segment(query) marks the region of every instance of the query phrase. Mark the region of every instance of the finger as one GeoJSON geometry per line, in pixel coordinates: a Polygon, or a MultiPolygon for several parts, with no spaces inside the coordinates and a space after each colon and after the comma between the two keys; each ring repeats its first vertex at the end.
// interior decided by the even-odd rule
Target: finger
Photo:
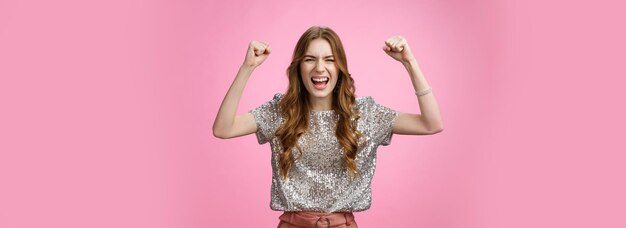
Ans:
{"type": "Polygon", "coordinates": [[[395,36],[392,38],[391,45],[394,46],[398,43],[399,39],[397,36],[395,36]]]}
{"type": "Polygon", "coordinates": [[[269,54],[270,50],[269,49],[269,43],[265,42],[262,42],[261,46],[262,46],[261,54],[269,54]]]}
{"type": "Polygon", "coordinates": [[[265,49],[265,54],[270,54],[271,50],[271,48],[269,44],[268,43],[265,49]]]}
{"type": "Polygon", "coordinates": [[[258,41],[252,41],[250,45],[255,48],[257,48],[263,45],[263,43],[258,41]]]}
{"type": "Polygon", "coordinates": [[[392,42],[389,47],[390,49],[390,51],[397,52],[398,50],[397,41],[396,40],[392,41],[392,42]]]}
{"type": "Polygon", "coordinates": [[[249,52],[250,52],[256,56],[257,55],[258,47],[257,41],[252,41],[251,43],[250,41],[249,48],[249,52]]]}
{"type": "Polygon", "coordinates": [[[249,54],[250,53],[254,53],[255,51],[255,46],[256,48],[255,41],[251,41],[253,42],[250,42],[248,49],[249,54]]]}
{"type": "Polygon", "coordinates": [[[391,47],[392,46],[393,38],[393,37],[386,40],[385,41],[385,45],[389,47],[391,47]]]}
{"type": "Polygon", "coordinates": [[[401,40],[397,43],[396,43],[395,47],[396,51],[401,52],[404,50],[406,43],[403,39],[401,40]]]}
{"type": "Polygon", "coordinates": [[[397,44],[393,44],[395,45],[391,46],[391,50],[395,52],[398,52],[399,50],[399,48],[397,44]]]}
{"type": "Polygon", "coordinates": [[[395,46],[394,46],[390,48],[391,50],[389,51],[395,52],[399,52],[398,48],[395,46]]]}
{"type": "Polygon", "coordinates": [[[408,49],[410,52],[410,47],[407,39],[403,38],[402,41],[402,46],[403,50],[404,50],[408,49]]]}
{"type": "Polygon", "coordinates": [[[257,44],[259,45],[255,46],[255,55],[258,56],[264,53],[265,51],[265,46],[261,44],[257,44]]]}
{"type": "Polygon", "coordinates": [[[263,53],[266,45],[265,42],[255,41],[257,40],[250,42],[251,49],[253,50],[254,54],[258,56],[259,55],[263,53]]]}
{"type": "Polygon", "coordinates": [[[390,39],[385,40],[384,42],[386,46],[390,45],[390,39]]]}
{"type": "Polygon", "coordinates": [[[403,37],[399,36],[398,35],[396,43],[394,45],[394,50],[399,52],[403,51],[406,45],[406,41],[403,37]]]}

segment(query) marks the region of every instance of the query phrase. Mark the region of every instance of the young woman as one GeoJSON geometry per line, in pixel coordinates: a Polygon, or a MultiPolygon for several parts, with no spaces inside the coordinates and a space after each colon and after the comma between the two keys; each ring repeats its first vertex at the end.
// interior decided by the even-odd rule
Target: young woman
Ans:
{"type": "Polygon", "coordinates": [[[271,54],[271,47],[265,42],[252,41],[249,45],[245,60],[223,100],[213,126],[213,132],[216,137],[226,139],[255,133],[260,144],[270,142],[272,153],[272,185],[270,206],[272,210],[283,211],[278,227],[357,227],[352,212],[367,210],[371,202],[371,183],[376,162],[376,150],[379,145],[389,145],[393,134],[422,135],[434,134],[443,131],[443,125],[436,100],[405,39],[400,36],[391,37],[384,42],[383,51],[402,64],[407,70],[416,93],[421,114],[400,113],[377,103],[370,97],[355,97],[354,81],[349,72],[343,45],[335,32],[329,28],[316,26],[308,29],[300,38],[293,53],[292,61],[287,70],[289,85],[285,94],[278,93],[269,101],[243,115],[236,115],[239,101],[246,83],[252,72],[271,54]]]}

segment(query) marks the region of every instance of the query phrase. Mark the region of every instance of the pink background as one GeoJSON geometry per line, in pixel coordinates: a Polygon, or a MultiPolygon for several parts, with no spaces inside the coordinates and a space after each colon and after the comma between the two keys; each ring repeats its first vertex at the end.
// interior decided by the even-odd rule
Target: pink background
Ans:
{"type": "Polygon", "coordinates": [[[379,148],[379,162],[373,184],[372,209],[355,214],[360,227],[479,227],[483,228],[546,227],[626,227],[626,180],[624,133],[624,62],[626,58],[623,4],[612,1],[587,2],[490,0],[460,1],[233,1],[217,2],[195,1],[15,1],[0,0],[0,228],[48,227],[275,227],[280,213],[269,209],[271,167],[269,145],[257,145],[254,135],[228,140],[214,139],[210,129],[220,103],[244,57],[248,41],[255,39],[271,42],[274,52],[249,80],[238,110],[242,114],[286,89],[285,71],[298,36],[311,25],[330,25],[342,38],[359,96],[373,96],[377,102],[402,112],[419,112],[406,70],[380,50],[385,39],[398,33],[406,37],[438,99],[445,123],[445,131],[433,136],[394,136],[391,146],[379,148]]]}

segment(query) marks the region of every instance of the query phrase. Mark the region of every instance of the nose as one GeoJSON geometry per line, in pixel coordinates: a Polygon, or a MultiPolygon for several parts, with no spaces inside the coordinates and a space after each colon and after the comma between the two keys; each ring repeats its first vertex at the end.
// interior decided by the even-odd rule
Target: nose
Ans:
{"type": "Polygon", "coordinates": [[[322,61],[318,61],[315,68],[316,71],[322,73],[320,72],[324,72],[325,68],[325,67],[322,61]]]}

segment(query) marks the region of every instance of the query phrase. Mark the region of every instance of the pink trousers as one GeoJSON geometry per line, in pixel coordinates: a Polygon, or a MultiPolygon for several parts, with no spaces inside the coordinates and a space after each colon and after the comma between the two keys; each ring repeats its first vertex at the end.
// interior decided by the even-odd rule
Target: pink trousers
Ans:
{"type": "Polygon", "coordinates": [[[285,212],[279,217],[280,223],[278,224],[278,228],[347,228],[358,228],[358,227],[354,219],[354,216],[352,212],[337,212],[333,213],[311,212],[285,212]]]}

